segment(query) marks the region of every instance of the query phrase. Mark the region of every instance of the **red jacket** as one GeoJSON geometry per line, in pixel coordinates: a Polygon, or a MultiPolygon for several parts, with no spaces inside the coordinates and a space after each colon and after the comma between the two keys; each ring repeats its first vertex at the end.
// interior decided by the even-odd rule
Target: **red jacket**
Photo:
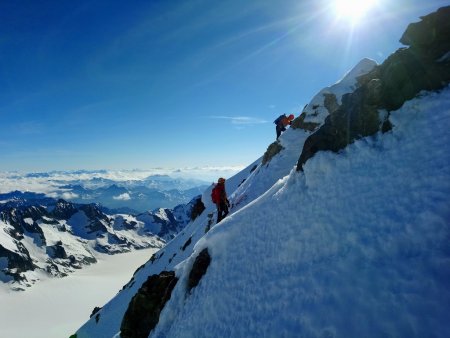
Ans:
{"type": "Polygon", "coordinates": [[[217,183],[213,190],[214,197],[214,201],[217,197],[218,202],[215,203],[227,202],[227,197],[225,189],[225,185],[222,183],[217,183]]]}

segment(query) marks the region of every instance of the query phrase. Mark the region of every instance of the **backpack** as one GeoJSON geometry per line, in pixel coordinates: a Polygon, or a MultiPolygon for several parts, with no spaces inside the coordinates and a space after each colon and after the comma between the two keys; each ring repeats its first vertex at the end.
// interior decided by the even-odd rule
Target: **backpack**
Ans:
{"type": "Polygon", "coordinates": [[[213,189],[212,188],[211,197],[213,203],[219,203],[221,198],[221,192],[219,187],[217,186],[219,185],[215,185],[213,189]]]}
{"type": "Polygon", "coordinates": [[[278,125],[278,124],[281,120],[283,118],[287,116],[284,114],[283,114],[281,115],[276,119],[275,119],[273,123],[277,125],[278,125]]]}

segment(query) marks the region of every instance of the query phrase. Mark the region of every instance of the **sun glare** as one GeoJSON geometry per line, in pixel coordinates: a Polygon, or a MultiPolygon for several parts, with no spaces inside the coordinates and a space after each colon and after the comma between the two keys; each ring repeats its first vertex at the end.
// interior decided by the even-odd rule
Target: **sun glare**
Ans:
{"type": "Polygon", "coordinates": [[[356,23],[371,9],[375,6],[377,0],[334,0],[334,9],[336,16],[340,19],[345,19],[351,21],[352,23],[356,23]]]}

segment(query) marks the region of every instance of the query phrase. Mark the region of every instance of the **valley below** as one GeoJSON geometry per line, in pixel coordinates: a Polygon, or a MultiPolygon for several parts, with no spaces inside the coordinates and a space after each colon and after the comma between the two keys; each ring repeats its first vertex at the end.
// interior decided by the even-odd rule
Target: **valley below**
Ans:
{"type": "Polygon", "coordinates": [[[146,262],[157,249],[152,248],[148,249],[137,250],[127,253],[113,255],[97,254],[98,263],[83,268],[64,278],[50,278],[43,280],[33,287],[21,292],[12,291],[0,287],[0,324],[2,337],[15,338],[31,337],[38,338],[55,338],[68,337],[76,331],[89,317],[95,307],[101,307],[119,291],[129,280],[137,268],[146,262]]]}

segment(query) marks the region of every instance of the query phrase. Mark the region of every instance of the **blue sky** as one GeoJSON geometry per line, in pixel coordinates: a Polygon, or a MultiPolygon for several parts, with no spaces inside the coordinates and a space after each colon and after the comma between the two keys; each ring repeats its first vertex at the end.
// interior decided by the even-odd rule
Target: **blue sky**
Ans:
{"type": "Polygon", "coordinates": [[[76,169],[121,169],[166,167],[247,165],[261,156],[275,137],[273,119],[281,113],[300,114],[302,108],[319,90],[336,82],[364,56],[380,62],[402,45],[398,42],[408,23],[418,21],[419,17],[450,3],[446,1],[380,0],[356,23],[351,17],[337,11],[333,0],[295,1],[190,0],[186,1],[35,1],[8,0],[0,2],[0,170],[38,171],[76,169]]]}

